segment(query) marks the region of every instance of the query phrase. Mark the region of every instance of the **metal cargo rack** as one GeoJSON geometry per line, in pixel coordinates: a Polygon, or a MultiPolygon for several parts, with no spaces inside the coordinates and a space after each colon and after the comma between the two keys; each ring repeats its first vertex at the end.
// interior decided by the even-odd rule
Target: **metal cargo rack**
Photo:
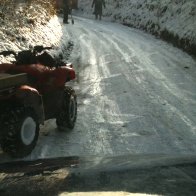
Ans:
{"type": "Polygon", "coordinates": [[[28,82],[27,74],[25,73],[17,74],[13,75],[4,73],[0,73],[0,90],[7,88],[14,87],[12,86],[17,86],[25,84],[29,83],[28,82]]]}

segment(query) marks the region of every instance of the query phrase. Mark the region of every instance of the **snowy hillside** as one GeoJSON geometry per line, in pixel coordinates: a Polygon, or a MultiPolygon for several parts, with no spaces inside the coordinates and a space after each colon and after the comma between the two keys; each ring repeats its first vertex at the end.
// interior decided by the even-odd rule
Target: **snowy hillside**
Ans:
{"type": "MultiPolygon", "coordinates": [[[[122,23],[129,26],[139,28],[158,36],[172,43],[177,46],[182,48],[191,53],[196,55],[196,0],[106,0],[106,9],[103,10],[103,15],[113,21],[122,23]]],[[[83,15],[90,17],[95,17],[92,15],[93,11],[91,7],[91,0],[80,0],[79,8],[83,11],[83,15]]]]}
{"type": "MultiPolygon", "coordinates": [[[[1,51],[6,50],[12,50],[16,51],[25,50],[29,49],[36,45],[53,46],[55,50],[51,51],[52,55],[60,55],[66,58],[66,54],[61,51],[65,51],[69,41],[68,35],[66,31],[62,32],[62,27],[60,23],[58,18],[54,15],[55,13],[53,9],[52,5],[48,5],[48,1],[43,1],[36,4],[36,0],[32,0],[29,4],[25,3],[13,4],[12,1],[5,1],[0,3],[0,22],[1,26],[0,33],[0,45],[1,51]]],[[[0,63],[8,61],[9,63],[11,57],[6,57],[0,56],[0,63]]]]}

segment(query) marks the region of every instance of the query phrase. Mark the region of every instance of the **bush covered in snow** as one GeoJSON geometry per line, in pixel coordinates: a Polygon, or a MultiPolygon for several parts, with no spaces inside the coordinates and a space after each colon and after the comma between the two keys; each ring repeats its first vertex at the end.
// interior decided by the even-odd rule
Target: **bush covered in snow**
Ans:
{"type": "MultiPolygon", "coordinates": [[[[106,0],[106,8],[104,11],[104,16],[110,18],[110,20],[122,23],[126,25],[144,30],[162,38],[172,43],[177,46],[182,48],[191,53],[196,55],[196,0],[106,0]]],[[[80,0],[79,6],[84,15],[92,15],[92,10],[90,7],[92,1],[86,0],[80,0]]]]}
{"type": "Polygon", "coordinates": [[[0,37],[1,41],[7,40],[13,41],[16,39],[22,39],[20,40],[26,39],[22,36],[25,32],[24,31],[25,28],[25,31],[31,31],[32,28],[39,23],[44,24],[51,18],[51,16],[55,14],[54,0],[41,0],[43,1],[35,0],[1,0],[0,3],[0,25],[1,23],[0,37]]]}
{"type": "Polygon", "coordinates": [[[32,20],[35,20],[40,17],[44,20],[49,19],[50,16],[55,14],[55,0],[41,0],[43,1],[37,0],[1,0],[0,3],[0,18],[1,24],[6,24],[6,22],[13,23],[12,25],[21,27],[20,26],[23,24],[30,24],[37,22],[32,20]]]}
{"type": "Polygon", "coordinates": [[[12,42],[16,40],[25,41],[25,37],[23,35],[28,32],[32,31],[32,30],[36,25],[40,24],[45,25],[54,14],[56,13],[55,8],[55,0],[41,0],[43,1],[37,0],[1,0],[0,3],[0,22],[1,26],[0,33],[0,37],[1,43],[3,43],[7,44],[8,40],[12,42]]]}
{"type": "MultiPolygon", "coordinates": [[[[33,45],[38,44],[43,44],[47,42],[49,36],[46,36],[51,28],[47,27],[47,25],[52,25],[56,28],[59,28],[58,23],[52,24],[47,22],[53,17],[56,12],[55,7],[55,0],[41,0],[43,1],[37,0],[0,0],[0,22],[1,26],[0,31],[0,45],[1,51],[6,50],[15,50],[17,51],[23,49],[27,49],[33,45]]],[[[3,58],[5,60],[2,55],[0,56],[0,61],[1,63],[3,58]]],[[[50,40],[49,44],[53,43],[54,39],[50,40]]]]}

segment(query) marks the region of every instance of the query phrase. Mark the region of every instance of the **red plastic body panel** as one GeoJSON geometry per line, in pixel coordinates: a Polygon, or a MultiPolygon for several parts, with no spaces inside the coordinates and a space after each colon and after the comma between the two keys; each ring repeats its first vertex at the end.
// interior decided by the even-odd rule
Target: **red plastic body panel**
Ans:
{"type": "Polygon", "coordinates": [[[16,66],[15,64],[5,63],[1,64],[0,65],[0,73],[5,73],[9,70],[16,66]]]}
{"type": "Polygon", "coordinates": [[[22,91],[23,92],[27,91],[25,92],[30,92],[34,93],[38,95],[40,95],[38,91],[34,88],[30,86],[26,85],[23,85],[19,87],[17,91],[20,93],[22,91]]]}
{"type": "Polygon", "coordinates": [[[73,69],[73,68],[67,66],[63,66],[56,68],[50,68],[46,66],[40,64],[22,65],[18,66],[10,64],[4,64],[0,70],[1,71],[5,70],[11,73],[27,73],[33,81],[33,84],[30,84],[34,87],[38,89],[41,93],[59,88],[64,87],[65,83],[68,81],[75,79],[75,72],[73,69]],[[5,66],[9,65],[8,66],[8,67],[5,66]]]}

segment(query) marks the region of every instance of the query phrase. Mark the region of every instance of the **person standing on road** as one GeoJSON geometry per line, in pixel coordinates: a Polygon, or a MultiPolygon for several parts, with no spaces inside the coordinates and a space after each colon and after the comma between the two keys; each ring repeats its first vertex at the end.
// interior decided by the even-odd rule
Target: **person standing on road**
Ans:
{"type": "Polygon", "coordinates": [[[63,23],[68,24],[69,24],[68,20],[68,16],[71,11],[71,2],[73,1],[69,0],[63,0],[63,12],[64,16],[63,19],[63,23]]]}
{"type": "Polygon", "coordinates": [[[99,15],[99,20],[101,20],[102,14],[102,7],[104,6],[105,9],[105,0],[93,0],[92,5],[92,9],[94,7],[95,20],[96,18],[97,20],[99,15]]]}

